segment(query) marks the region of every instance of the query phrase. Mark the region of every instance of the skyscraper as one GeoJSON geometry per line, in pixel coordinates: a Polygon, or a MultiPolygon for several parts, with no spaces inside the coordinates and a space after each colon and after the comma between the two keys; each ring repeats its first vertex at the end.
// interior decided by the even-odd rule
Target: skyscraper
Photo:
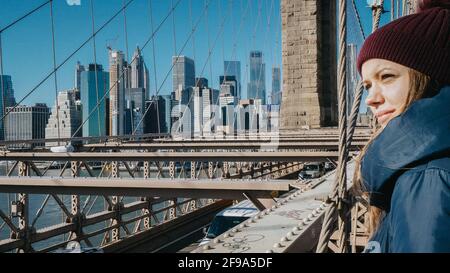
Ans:
{"type": "Polygon", "coordinates": [[[207,86],[201,87],[194,87],[193,107],[194,108],[190,110],[193,111],[194,136],[203,136],[205,132],[210,132],[212,129],[205,127],[207,122],[211,119],[211,112],[214,110],[211,108],[218,104],[219,90],[212,89],[207,86]]]}
{"type": "Polygon", "coordinates": [[[129,65],[131,65],[131,88],[145,88],[145,76],[144,62],[142,57],[140,48],[138,47],[137,47],[134,53],[133,58],[133,62],[129,65]]]}
{"type": "Polygon", "coordinates": [[[265,75],[265,63],[263,63],[263,55],[261,51],[250,51],[250,82],[248,83],[247,94],[248,99],[261,99],[262,104],[266,104],[266,98],[265,75]]]}
{"type": "Polygon", "coordinates": [[[170,110],[171,100],[170,95],[159,95],[157,96],[152,96],[151,100],[147,100],[145,103],[148,110],[147,114],[145,118],[145,133],[170,133],[170,110]]]}
{"type": "Polygon", "coordinates": [[[204,78],[197,78],[196,76],[195,81],[195,87],[199,87],[200,89],[207,88],[208,86],[208,79],[204,78]]]}
{"type": "Polygon", "coordinates": [[[271,104],[278,105],[282,104],[281,103],[281,83],[280,78],[281,80],[281,75],[280,68],[278,67],[273,67],[272,70],[272,88],[271,97],[272,99],[271,104]]]}
{"type": "Polygon", "coordinates": [[[231,95],[237,97],[238,91],[238,83],[236,79],[236,76],[233,75],[233,76],[224,75],[219,77],[219,81],[221,90],[221,94],[223,89],[223,84],[225,87],[225,89],[230,90],[225,92],[230,92],[231,95]]]}
{"type": "Polygon", "coordinates": [[[125,129],[125,134],[130,134],[134,133],[139,135],[144,133],[144,121],[140,121],[145,112],[145,101],[147,97],[149,89],[149,72],[145,64],[139,47],[137,47],[134,53],[131,65],[131,88],[126,88],[125,96],[126,106],[126,118],[124,123],[125,129]]]}
{"type": "MultiPolygon", "coordinates": [[[[0,75],[0,114],[3,118],[3,116],[6,113],[5,109],[10,106],[14,106],[15,105],[14,90],[12,84],[11,76],[7,75],[0,75]],[[4,107],[4,103],[5,105],[6,107],[4,107]]],[[[4,128],[4,120],[3,120],[1,121],[0,122],[0,140],[4,140],[5,139],[4,128]]]]}
{"type": "MultiPolygon", "coordinates": [[[[122,51],[110,50],[109,55],[110,76],[109,77],[110,82],[109,83],[111,89],[110,92],[110,115],[109,126],[110,130],[109,134],[112,136],[123,135],[125,127],[124,125],[125,117],[125,89],[128,88],[129,83],[128,82],[130,72],[123,53],[122,51]]],[[[136,76],[136,80],[140,79],[136,76]]]]}
{"type": "Polygon", "coordinates": [[[237,81],[237,92],[236,96],[240,99],[242,98],[241,85],[241,70],[240,61],[224,61],[224,74],[226,77],[230,76],[234,76],[236,81],[237,81]]]}
{"type": "Polygon", "coordinates": [[[145,88],[127,88],[125,98],[126,96],[126,104],[127,118],[125,121],[125,134],[132,134],[133,132],[137,135],[144,134],[144,122],[140,120],[144,114],[146,109],[145,106],[145,88]]]}
{"type": "MultiPolygon", "coordinates": [[[[143,86],[145,90],[145,97],[146,99],[150,98],[150,82],[149,71],[147,67],[144,62],[144,86],[143,86]]],[[[157,86],[156,88],[158,88],[157,86]]]]}
{"type": "Polygon", "coordinates": [[[100,102],[101,98],[109,91],[109,72],[104,72],[102,66],[97,64],[97,84],[96,86],[95,66],[94,64],[90,64],[87,70],[81,73],[81,81],[80,88],[82,108],[82,113],[83,121],[87,119],[83,126],[82,131],[83,137],[94,136],[103,136],[107,135],[107,125],[106,123],[108,119],[107,112],[107,100],[110,96],[107,94],[105,100],[104,98],[96,109],[97,102],[100,102]],[[88,115],[92,112],[92,115],[88,115]],[[98,94],[97,91],[97,86],[98,88],[98,94]]]}
{"type": "Polygon", "coordinates": [[[85,68],[78,60],[76,65],[75,72],[75,81],[74,88],[78,91],[75,91],[75,100],[79,100],[80,98],[80,92],[79,94],[81,87],[81,72],[85,71],[85,68]]]}
{"type": "Polygon", "coordinates": [[[182,90],[186,89],[186,88],[195,86],[195,65],[193,60],[185,56],[172,56],[173,71],[172,69],[173,77],[173,92],[176,92],[176,100],[180,100],[182,90]]]}
{"type": "MultiPolygon", "coordinates": [[[[62,91],[58,93],[57,103],[59,107],[59,111],[57,116],[57,107],[52,108],[51,114],[45,129],[45,139],[65,138],[78,137],[82,135],[82,129],[78,130],[78,129],[82,122],[81,117],[81,108],[80,101],[75,99],[76,88],[75,89],[62,91]],[[59,129],[58,126],[58,119],[59,121],[59,129]]],[[[45,146],[54,146],[58,144],[57,142],[47,142],[45,146]]]]}
{"type": "MultiPolygon", "coordinates": [[[[9,113],[5,119],[5,137],[6,141],[41,139],[45,138],[45,129],[50,113],[49,108],[43,103],[37,103],[33,106],[18,105],[16,108],[10,107],[5,108],[9,113]]],[[[11,145],[10,147],[21,147],[31,148],[42,145],[44,143],[24,144],[11,145]]]]}
{"type": "Polygon", "coordinates": [[[347,69],[346,67],[347,75],[347,86],[346,95],[347,105],[346,114],[349,116],[351,113],[354,97],[355,90],[357,86],[358,78],[358,74],[356,66],[357,56],[357,48],[355,44],[348,44],[347,47],[347,63],[346,61],[347,69]]]}

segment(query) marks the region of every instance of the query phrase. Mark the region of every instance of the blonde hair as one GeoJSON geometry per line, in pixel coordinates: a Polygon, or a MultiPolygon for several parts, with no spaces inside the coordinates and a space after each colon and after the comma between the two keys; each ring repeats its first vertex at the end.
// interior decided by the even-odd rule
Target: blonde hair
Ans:
{"type": "MultiPolygon", "coordinates": [[[[429,76],[412,69],[408,69],[408,74],[410,79],[409,92],[405,103],[401,109],[403,113],[413,102],[425,97],[434,96],[439,89],[439,84],[432,80],[429,76]]],[[[370,145],[376,138],[382,132],[383,128],[378,128],[361,152],[355,160],[356,166],[353,179],[353,193],[355,196],[359,196],[368,201],[369,195],[362,182],[361,169],[361,161],[370,145]]],[[[384,210],[369,204],[368,212],[369,216],[369,223],[368,228],[369,236],[370,238],[378,228],[384,214],[384,210]]]]}

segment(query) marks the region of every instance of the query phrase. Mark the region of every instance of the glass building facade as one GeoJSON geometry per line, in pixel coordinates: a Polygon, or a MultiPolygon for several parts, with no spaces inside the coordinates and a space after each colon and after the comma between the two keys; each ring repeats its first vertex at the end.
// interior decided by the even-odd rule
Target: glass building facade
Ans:
{"type": "Polygon", "coordinates": [[[96,107],[97,103],[109,90],[109,73],[103,71],[102,65],[97,65],[97,85],[96,87],[95,65],[91,63],[86,71],[81,72],[80,94],[82,106],[82,118],[85,122],[82,129],[83,133],[83,137],[94,136],[105,136],[107,133],[107,111],[109,95],[107,94],[105,99],[102,100],[97,110],[96,107]],[[97,86],[98,88],[98,94],[97,91],[97,86]],[[89,116],[92,111],[93,113],[89,116]]]}

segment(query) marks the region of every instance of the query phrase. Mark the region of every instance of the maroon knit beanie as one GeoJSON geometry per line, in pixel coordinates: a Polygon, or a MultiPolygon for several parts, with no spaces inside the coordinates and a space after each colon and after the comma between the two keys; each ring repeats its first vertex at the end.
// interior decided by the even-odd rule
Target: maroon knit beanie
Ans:
{"type": "Polygon", "coordinates": [[[388,60],[400,64],[418,71],[429,76],[442,84],[450,84],[450,0],[421,0],[419,6],[418,13],[402,17],[388,24],[371,34],[365,41],[358,56],[357,67],[360,74],[363,63],[369,59],[376,58],[388,60]]]}

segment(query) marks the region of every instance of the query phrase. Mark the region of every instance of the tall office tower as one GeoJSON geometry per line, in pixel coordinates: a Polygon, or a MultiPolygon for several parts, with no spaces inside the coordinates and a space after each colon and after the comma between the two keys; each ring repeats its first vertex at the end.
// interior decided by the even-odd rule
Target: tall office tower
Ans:
{"type": "Polygon", "coordinates": [[[124,134],[132,134],[134,131],[134,134],[139,135],[144,133],[144,123],[142,117],[145,113],[146,108],[145,107],[145,88],[127,88],[125,97],[126,99],[126,113],[127,113],[125,121],[125,129],[124,134]]]}
{"type": "Polygon", "coordinates": [[[195,86],[195,65],[193,60],[185,56],[173,56],[172,59],[173,68],[172,72],[173,82],[173,92],[176,92],[175,100],[180,100],[181,96],[181,92],[186,88],[195,86]]]}
{"type": "Polygon", "coordinates": [[[336,79],[336,1],[316,0],[281,0],[282,42],[283,87],[280,120],[280,130],[287,131],[295,131],[304,128],[317,128],[337,125],[338,117],[336,79]]]}
{"type": "Polygon", "coordinates": [[[128,65],[124,59],[124,55],[122,51],[110,50],[109,54],[110,78],[109,76],[110,84],[110,122],[110,130],[109,134],[112,136],[123,135],[125,126],[124,127],[125,115],[125,89],[128,88],[129,82],[130,70],[128,69],[128,65]]]}
{"type": "MultiPolygon", "coordinates": [[[[82,122],[81,117],[81,106],[79,102],[75,99],[76,89],[70,89],[58,93],[57,102],[59,108],[58,115],[56,105],[52,109],[51,114],[45,129],[45,138],[48,139],[65,138],[78,137],[82,136],[82,129],[78,130],[78,129],[82,122]],[[59,129],[58,126],[58,119],[59,121],[59,129]]],[[[49,147],[53,146],[58,145],[58,142],[47,142],[45,145],[49,147]]]]}
{"type": "MultiPolygon", "coordinates": [[[[33,106],[18,105],[16,108],[12,107],[7,107],[6,110],[10,112],[5,118],[5,140],[9,141],[20,140],[24,140],[41,139],[45,138],[45,129],[50,113],[49,108],[43,103],[37,103],[33,106]]],[[[28,148],[32,148],[43,145],[43,143],[35,143],[31,144],[20,144],[8,146],[11,148],[20,148],[24,147],[28,148]]]]}
{"type": "MultiPolygon", "coordinates": [[[[230,86],[231,91],[231,95],[237,97],[238,91],[238,83],[235,76],[229,76],[225,75],[219,77],[219,81],[222,91],[222,85],[229,86],[230,86]]],[[[228,88],[227,86],[226,88],[228,88]]]]}
{"type": "Polygon", "coordinates": [[[346,63],[347,69],[346,68],[347,76],[347,88],[346,93],[347,107],[346,112],[347,116],[350,116],[354,98],[355,91],[357,86],[358,78],[358,74],[356,65],[357,57],[357,48],[355,44],[348,44],[347,47],[347,65],[346,63]]]}
{"type": "Polygon", "coordinates": [[[276,67],[272,68],[272,92],[271,97],[272,99],[271,104],[276,105],[280,105],[281,103],[281,73],[280,69],[281,68],[276,67]]]}
{"type": "Polygon", "coordinates": [[[141,54],[141,51],[139,47],[137,47],[133,55],[131,66],[131,88],[146,88],[145,84],[146,84],[145,70],[145,66],[143,58],[141,54]]]}
{"type": "Polygon", "coordinates": [[[231,96],[235,97],[234,95],[236,91],[235,88],[236,87],[228,82],[225,82],[220,85],[220,96],[231,96]]]}
{"type": "Polygon", "coordinates": [[[203,78],[197,78],[196,76],[195,80],[195,84],[194,87],[199,87],[200,89],[207,88],[208,88],[208,79],[201,77],[203,78]]]}
{"type": "Polygon", "coordinates": [[[235,117],[234,112],[236,104],[237,106],[238,101],[236,97],[231,95],[221,94],[219,98],[219,106],[221,113],[220,113],[222,124],[217,125],[217,132],[220,134],[229,135],[233,135],[235,131],[237,123],[235,121],[235,117]]]}
{"type": "MultiPolygon", "coordinates": [[[[7,75],[0,75],[0,115],[3,117],[6,113],[6,107],[14,106],[16,102],[15,103],[14,91],[12,83],[11,76],[7,75]]],[[[5,139],[4,126],[4,119],[0,121],[0,140],[4,140],[5,139]]]]}
{"type": "MultiPolygon", "coordinates": [[[[150,98],[150,83],[149,70],[144,62],[144,84],[143,88],[145,89],[145,97],[146,99],[150,98]]],[[[155,92],[157,91],[159,87],[156,87],[155,92]]]]}
{"type": "Polygon", "coordinates": [[[236,96],[240,99],[242,98],[241,77],[241,70],[240,61],[224,61],[224,74],[226,77],[230,76],[234,76],[236,81],[237,81],[237,89],[236,87],[237,92],[236,96]]]}
{"type": "MultiPolygon", "coordinates": [[[[218,107],[219,101],[219,97],[220,91],[215,89],[209,88],[203,88],[200,93],[201,97],[197,99],[199,104],[195,100],[194,111],[194,129],[196,134],[204,136],[209,135],[215,131],[215,124],[211,121],[213,117],[213,114],[216,109],[213,108],[218,107]]],[[[221,113],[216,113],[219,115],[221,113]]]]}
{"type": "Polygon", "coordinates": [[[85,68],[78,60],[75,69],[75,77],[74,88],[76,89],[75,94],[75,100],[80,100],[81,81],[81,74],[84,70],[85,72],[85,68]]]}
{"type": "Polygon", "coordinates": [[[170,108],[171,100],[170,95],[160,95],[156,96],[152,96],[151,100],[148,100],[145,102],[146,106],[146,110],[148,107],[148,112],[145,118],[145,133],[169,133],[170,129],[170,108]]]}
{"type": "Polygon", "coordinates": [[[247,88],[247,95],[248,99],[259,99],[262,101],[262,105],[266,103],[266,98],[265,75],[265,63],[263,63],[263,55],[261,51],[250,51],[250,81],[247,88]]]}
{"type": "Polygon", "coordinates": [[[109,86],[110,79],[109,78],[110,73],[103,71],[102,65],[89,64],[88,69],[81,73],[81,79],[80,90],[82,109],[82,115],[83,121],[86,120],[82,128],[82,133],[83,137],[94,136],[103,136],[107,135],[107,129],[109,121],[109,115],[107,115],[109,107],[107,109],[109,97],[108,91],[110,87],[109,86]],[[106,98],[102,100],[101,99],[106,93],[106,98]],[[97,107],[97,102],[100,105],[97,107]],[[97,78],[97,84],[95,83],[97,78]]]}

